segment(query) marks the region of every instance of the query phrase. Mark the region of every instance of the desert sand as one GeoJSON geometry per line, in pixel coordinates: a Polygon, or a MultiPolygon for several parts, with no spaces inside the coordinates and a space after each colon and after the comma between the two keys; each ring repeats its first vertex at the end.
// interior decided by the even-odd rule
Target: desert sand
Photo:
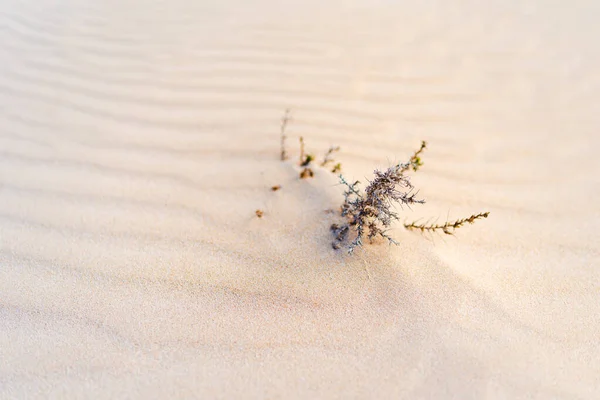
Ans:
{"type": "Polygon", "coordinates": [[[95,398],[165,398],[584,399],[600,399],[600,89],[599,2],[589,1],[316,1],[7,0],[0,16],[0,399],[95,398]],[[407,220],[432,217],[441,221],[488,210],[489,218],[457,231],[454,237],[407,232],[399,225],[391,231],[399,246],[377,241],[349,255],[332,249],[329,228],[344,197],[337,176],[317,166],[314,179],[298,179],[298,136],[305,137],[307,150],[320,156],[330,145],[339,145],[343,176],[365,182],[375,170],[407,159],[423,139],[429,143],[422,169],[411,178],[427,204],[400,211],[407,220]],[[289,161],[279,161],[279,123],[286,107],[293,111],[287,128],[289,161]]]}

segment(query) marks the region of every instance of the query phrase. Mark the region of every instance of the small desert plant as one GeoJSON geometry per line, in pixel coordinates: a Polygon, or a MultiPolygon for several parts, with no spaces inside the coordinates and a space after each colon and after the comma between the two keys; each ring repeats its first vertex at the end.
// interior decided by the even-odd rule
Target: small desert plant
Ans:
{"type": "MultiPolygon", "coordinates": [[[[362,193],[358,187],[359,182],[350,183],[340,174],[340,182],[347,187],[344,193],[344,202],[341,208],[341,214],[348,222],[342,225],[334,224],[330,227],[334,235],[332,246],[337,250],[352,232],[356,233],[354,239],[348,246],[348,250],[351,254],[357,246],[362,246],[365,236],[371,241],[379,236],[386,239],[391,244],[398,244],[387,232],[393,222],[399,220],[399,216],[393,208],[425,203],[424,199],[418,199],[417,194],[406,173],[410,170],[417,171],[423,164],[421,160],[421,153],[426,149],[426,142],[422,142],[421,147],[415,152],[407,163],[400,163],[393,166],[384,171],[374,170],[374,177],[362,193]]],[[[467,218],[439,225],[418,225],[414,223],[404,224],[406,228],[411,230],[432,231],[440,230],[447,234],[460,227],[466,222],[472,223],[477,219],[487,217],[489,213],[474,214],[467,218]]]]}
{"type": "MultiPolygon", "coordinates": [[[[360,181],[349,183],[343,176],[339,175],[340,183],[346,186],[344,194],[344,202],[341,208],[341,214],[347,221],[343,224],[334,224],[330,226],[334,236],[333,248],[338,249],[347,241],[349,236],[354,235],[348,247],[350,254],[358,246],[362,246],[365,237],[371,241],[378,237],[384,238],[391,244],[399,244],[387,233],[393,223],[400,219],[394,207],[410,206],[416,204],[424,204],[425,200],[417,198],[417,192],[406,174],[411,171],[418,171],[423,164],[421,156],[427,145],[423,140],[419,149],[413,153],[408,162],[396,164],[384,171],[374,170],[374,177],[363,191],[359,188],[360,181]]],[[[479,219],[488,217],[489,212],[485,212],[442,224],[418,224],[417,222],[405,223],[404,227],[409,230],[417,230],[423,232],[441,232],[451,235],[466,223],[472,224],[479,219]]],[[[315,176],[312,166],[315,161],[314,155],[305,153],[305,146],[304,137],[299,137],[300,146],[299,165],[302,169],[299,174],[301,180],[315,176]]],[[[280,134],[280,158],[283,162],[289,158],[286,149],[286,128],[291,119],[290,110],[286,109],[281,121],[280,134]]],[[[334,161],[332,155],[341,149],[337,146],[331,146],[325,154],[319,166],[326,167],[333,165],[331,172],[338,174],[341,170],[341,164],[334,161]]],[[[262,210],[256,210],[256,216],[260,218],[265,214],[262,210]]],[[[273,185],[270,190],[275,191],[281,189],[281,185],[273,185]]]]}
{"type": "MultiPolygon", "coordinates": [[[[303,137],[300,137],[300,166],[304,167],[300,174],[300,178],[304,179],[305,178],[314,176],[314,173],[310,166],[312,162],[315,162],[315,157],[311,154],[305,154],[304,149],[304,141],[303,137]]],[[[341,163],[336,163],[331,156],[334,152],[339,151],[340,147],[338,146],[331,146],[324,156],[323,160],[320,165],[321,167],[325,167],[329,164],[335,163],[331,170],[332,173],[338,173],[341,169],[341,163]]]]}
{"type": "MultiPolygon", "coordinates": [[[[311,168],[311,165],[316,159],[314,155],[309,153],[305,153],[305,145],[304,138],[300,136],[299,140],[300,146],[299,165],[303,168],[299,175],[301,179],[309,178],[314,176],[314,172],[311,168]]],[[[285,162],[289,157],[286,148],[286,138],[287,140],[286,129],[288,124],[291,119],[291,113],[290,109],[286,109],[281,120],[280,133],[280,160],[285,162]]],[[[320,164],[323,168],[330,164],[334,164],[331,170],[332,173],[337,173],[341,171],[341,163],[336,163],[332,156],[336,152],[340,150],[340,146],[331,146],[324,156],[323,160],[320,164]]]]}
{"type": "MultiPolygon", "coordinates": [[[[304,141],[303,137],[300,137],[300,166],[305,167],[300,173],[300,178],[314,177],[314,171],[310,168],[310,164],[315,161],[315,157],[311,154],[305,154],[304,145],[304,141]]],[[[331,146],[324,156],[323,160],[320,165],[321,167],[325,167],[329,164],[335,163],[334,165],[331,170],[332,173],[338,173],[341,169],[341,163],[336,163],[335,162],[331,155],[335,152],[340,150],[340,146],[331,146]]]]}
{"type": "Polygon", "coordinates": [[[304,167],[300,174],[300,178],[303,179],[314,176],[314,173],[310,167],[310,163],[314,161],[315,157],[311,154],[305,154],[305,144],[302,135],[299,139],[300,145],[300,151],[299,166],[304,167]]]}
{"type": "Polygon", "coordinates": [[[339,146],[331,146],[327,152],[326,153],[321,164],[322,167],[325,167],[330,164],[334,164],[331,171],[333,173],[337,173],[341,171],[341,163],[335,163],[335,161],[332,157],[333,153],[337,152],[341,149],[340,148],[339,146]]]}

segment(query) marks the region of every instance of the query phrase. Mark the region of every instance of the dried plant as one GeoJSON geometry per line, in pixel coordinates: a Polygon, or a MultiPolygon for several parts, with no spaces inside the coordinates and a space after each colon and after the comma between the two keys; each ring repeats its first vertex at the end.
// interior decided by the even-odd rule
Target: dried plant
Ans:
{"type": "MultiPolygon", "coordinates": [[[[300,166],[304,167],[300,174],[301,179],[309,178],[314,176],[314,171],[310,168],[310,164],[315,161],[315,157],[311,154],[305,154],[305,143],[303,137],[299,137],[300,145],[300,155],[299,162],[300,166]]],[[[339,151],[340,147],[338,146],[331,146],[324,156],[323,160],[320,165],[323,167],[331,163],[336,162],[330,157],[334,152],[339,151]]],[[[333,173],[338,173],[341,169],[341,164],[337,162],[333,167],[331,171],[333,173]]]]}
{"type": "MultiPolygon", "coordinates": [[[[347,249],[351,254],[357,246],[362,246],[365,237],[371,241],[378,237],[384,238],[391,244],[399,244],[387,233],[393,222],[399,220],[396,207],[410,206],[414,204],[424,204],[425,200],[417,198],[417,193],[406,173],[412,171],[418,171],[423,164],[421,156],[428,145],[423,141],[419,149],[413,153],[408,162],[396,164],[384,171],[375,170],[373,179],[362,192],[359,186],[359,181],[350,183],[340,174],[340,184],[345,185],[344,202],[341,208],[341,215],[346,218],[346,223],[330,225],[334,236],[333,249],[339,249],[348,239],[352,234],[353,238],[347,249]]],[[[405,229],[426,232],[442,232],[451,236],[454,231],[467,223],[472,224],[477,220],[488,217],[489,212],[484,212],[465,218],[447,222],[443,224],[418,223],[414,222],[404,224],[405,229]]],[[[301,180],[315,176],[310,164],[316,160],[312,154],[306,154],[304,138],[299,137],[300,146],[299,165],[303,168],[299,174],[301,180]]],[[[290,110],[286,109],[281,121],[280,138],[280,157],[282,161],[289,159],[285,146],[287,137],[286,132],[287,125],[291,119],[290,110]]],[[[331,146],[325,154],[319,166],[324,167],[333,164],[331,173],[340,173],[342,164],[336,163],[332,156],[340,150],[340,146],[331,146]]],[[[261,210],[256,210],[256,216],[261,219],[265,213],[261,210]]],[[[272,192],[281,189],[280,185],[271,186],[272,192]]]]}
{"type": "MultiPolygon", "coordinates": [[[[374,177],[363,192],[358,188],[359,182],[350,183],[340,174],[340,182],[347,187],[344,193],[344,202],[341,208],[341,214],[348,222],[342,225],[334,224],[331,227],[334,237],[332,245],[337,250],[353,231],[355,235],[354,240],[348,245],[348,250],[351,254],[357,246],[362,246],[365,236],[371,241],[377,237],[386,238],[390,244],[398,244],[387,232],[393,222],[398,220],[399,216],[393,209],[397,206],[405,206],[409,207],[414,204],[424,204],[425,200],[417,199],[417,194],[406,173],[410,170],[417,171],[423,164],[420,157],[426,146],[426,142],[422,142],[420,148],[415,152],[407,163],[400,163],[393,166],[384,171],[374,170],[374,177]]],[[[448,234],[460,227],[467,222],[472,223],[477,219],[487,217],[489,213],[480,213],[470,217],[441,225],[429,225],[405,224],[406,228],[411,230],[432,231],[440,230],[448,234]]]]}
{"type": "Polygon", "coordinates": [[[312,170],[309,166],[311,162],[316,158],[311,154],[305,154],[305,146],[303,137],[299,137],[300,145],[300,152],[299,165],[303,168],[299,175],[301,179],[305,179],[314,176],[314,172],[312,170]]]}
{"type": "Polygon", "coordinates": [[[331,146],[328,150],[324,156],[322,163],[321,161],[321,166],[326,166],[330,163],[333,163],[334,161],[332,157],[333,153],[337,152],[341,149],[340,148],[339,146],[331,146]]]}
{"type": "Polygon", "coordinates": [[[407,164],[398,164],[385,171],[375,170],[375,177],[368,185],[362,194],[358,188],[359,181],[350,184],[340,174],[340,182],[346,186],[345,197],[341,212],[342,216],[347,217],[348,223],[341,226],[331,226],[337,241],[344,241],[351,228],[356,233],[356,237],[348,247],[349,252],[362,245],[365,235],[370,241],[379,235],[394,244],[398,244],[387,232],[393,222],[399,219],[398,214],[392,209],[396,204],[409,206],[413,204],[422,204],[426,201],[416,198],[416,193],[408,177],[401,172],[406,168],[407,164]]]}
{"type": "Polygon", "coordinates": [[[285,132],[286,130],[287,125],[291,118],[290,115],[290,109],[286,109],[283,117],[282,118],[280,132],[280,159],[283,161],[287,159],[287,155],[285,147],[285,142],[287,137],[285,132]]]}
{"type": "MultiPolygon", "coordinates": [[[[325,167],[330,164],[335,163],[335,160],[332,157],[333,153],[337,152],[341,149],[340,148],[339,146],[331,146],[328,150],[324,156],[323,161],[322,161],[320,166],[325,167]]],[[[331,172],[334,173],[339,173],[341,170],[341,163],[337,163],[332,167],[331,172]]]]}
{"type": "MultiPolygon", "coordinates": [[[[301,179],[303,179],[314,176],[314,171],[310,168],[310,164],[315,160],[315,156],[311,154],[305,154],[305,145],[303,137],[299,137],[300,147],[299,165],[303,168],[299,175],[301,179]]],[[[286,138],[287,140],[286,129],[288,124],[291,119],[291,109],[286,109],[281,121],[280,134],[280,158],[282,162],[289,158],[286,149],[286,138]]],[[[335,152],[340,150],[339,146],[331,146],[325,155],[323,161],[320,165],[324,167],[331,163],[335,162],[330,156],[335,152]]],[[[337,163],[332,167],[331,172],[333,173],[337,173],[341,171],[341,164],[337,163]]]]}
{"type": "Polygon", "coordinates": [[[341,247],[341,245],[346,239],[348,235],[349,231],[349,226],[346,224],[341,226],[337,224],[332,224],[330,228],[333,233],[334,233],[335,239],[332,243],[332,247],[337,250],[341,247]]]}
{"type": "Polygon", "coordinates": [[[314,159],[312,155],[305,155],[305,145],[304,140],[302,136],[300,136],[299,139],[300,146],[299,165],[301,166],[305,166],[309,164],[314,159]]]}

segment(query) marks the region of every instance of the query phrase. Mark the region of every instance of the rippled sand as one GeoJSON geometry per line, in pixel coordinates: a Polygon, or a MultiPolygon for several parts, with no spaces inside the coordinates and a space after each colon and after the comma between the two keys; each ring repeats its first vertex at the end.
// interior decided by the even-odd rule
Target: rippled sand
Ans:
{"type": "Polygon", "coordinates": [[[321,398],[592,399],[600,397],[600,207],[600,96],[599,6],[594,2],[507,1],[469,2],[338,1],[328,2],[157,1],[7,0],[0,17],[0,398],[321,398]],[[456,238],[423,236],[398,229],[392,232],[401,245],[393,248],[378,242],[350,256],[331,250],[329,226],[343,197],[335,176],[318,167],[313,180],[298,180],[295,165],[278,161],[280,117],[290,107],[293,118],[287,129],[290,155],[297,157],[297,137],[304,136],[309,151],[320,152],[339,144],[344,176],[365,181],[373,170],[407,158],[424,138],[429,144],[424,167],[412,180],[428,204],[402,212],[406,218],[452,218],[479,211],[491,211],[490,218],[457,232],[456,238]]]}

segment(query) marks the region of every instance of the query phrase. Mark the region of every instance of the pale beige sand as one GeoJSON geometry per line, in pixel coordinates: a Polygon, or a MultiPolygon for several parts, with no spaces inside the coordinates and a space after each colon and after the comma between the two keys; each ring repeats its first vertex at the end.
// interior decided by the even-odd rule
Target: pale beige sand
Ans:
{"type": "Polygon", "coordinates": [[[600,51],[597,1],[517,1],[457,2],[351,1],[317,2],[171,1],[11,0],[3,2],[0,26],[0,398],[315,398],[600,399],[600,206],[600,51]],[[321,151],[337,143],[346,176],[365,180],[374,169],[405,159],[423,138],[430,143],[423,170],[413,180],[429,203],[405,212],[406,218],[459,216],[489,209],[490,218],[458,232],[456,238],[427,237],[397,229],[398,248],[376,243],[351,257],[331,249],[328,227],[334,218],[324,210],[340,206],[342,189],[333,175],[320,169],[312,181],[298,181],[296,167],[278,162],[279,120],[286,106],[293,108],[294,120],[289,127],[290,152],[296,155],[298,135],[306,137],[309,150],[321,151]],[[253,215],[258,207],[266,212],[261,220],[253,215]],[[278,193],[268,190],[275,183],[284,186],[278,193]]]}

